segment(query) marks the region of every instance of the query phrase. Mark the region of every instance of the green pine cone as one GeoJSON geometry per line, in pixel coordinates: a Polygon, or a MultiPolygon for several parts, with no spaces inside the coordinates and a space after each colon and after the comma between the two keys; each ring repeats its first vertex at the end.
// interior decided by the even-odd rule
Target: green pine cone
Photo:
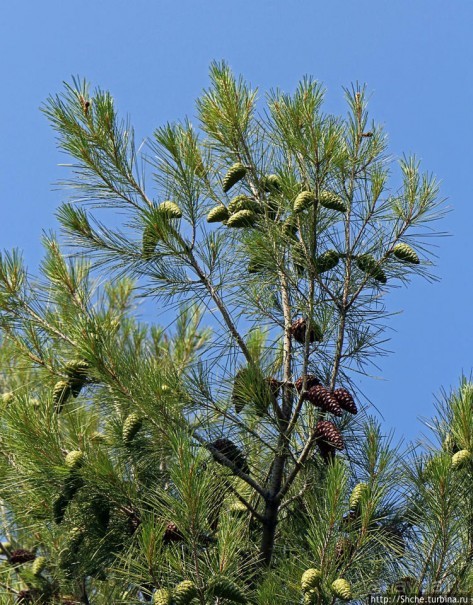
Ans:
{"type": "Polygon", "coordinates": [[[309,191],[303,191],[297,195],[294,202],[293,209],[295,213],[300,213],[307,209],[315,203],[316,199],[315,194],[309,191]]]}
{"type": "Polygon", "coordinates": [[[122,436],[124,444],[130,444],[136,435],[142,427],[142,419],[135,413],[133,413],[128,415],[124,422],[122,430],[122,436]]]}
{"type": "Polygon", "coordinates": [[[47,559],[43,556],[39,556],[34,559],[32,566],[32,571],[33,575],[38,576],[40,575],[45,568],[47,563],[47,559]]]}
{"type": "Polygon", "coordinates": [[[87,374],[90,369],[90,365],[87,361],[83,360],[73,360],[66,363],[64,370],[66,374],[70,379],[75,380],[84,380],[87,378],[87,374]]]}
{"type": "Polygon", "coordinates": [[[223,205],[218,205],[211,209],[207,215],[207,222],[212,223],[221,222],[227,220],[229,217],[229,212],[227,208],[223,205]]]}
{"type": "Polygon", "coordinates": [[[68,453],[65,458],[65,463],[68,468],[72,470],[77,470],[83,465],[84,461],[84,453],[79,450],[73,450],[68,453]]]}
{"type": "Polygon", "coordinates": [[[452,468],[457,469],[465,467],[472,459],[471,451],[464,449],[455,453],[452,457],[452,468]]]}
{"type": "Polygon", "coordinates": [[[375,258],[371,255],[367,254],[359,255],[356,260],[357,266],[364,272],[383,284],[387,282],[387,278],[384,272],[379,265],[375,258]]]}
{"type": "Polygon", "coordinates": [[[228,206],[228,210],[230,214],[234,214],[242,210],[249,210],[255,213],[261,213],[261,206],[252,198],[248,196],[242,194],[235,197],[229,202],[228,206]]]}
{"type": "Polygon", "coordinates": [[[56,411],[59,413],[64,405],[72,394],[71,386],[68,381],[61,380],[56,383],[53,390],[53,401],[56,411]]]}
{"type": "Polygon", "coordinates": [[[235,163],[227,172],[223,179],[222,186],[224,192],[228,192],[231,188],[245,176],[247,169],[240,163],[235,163]]]}
{"type": "Polygon", "coordinates": [[[343,213],[347,211],[347,207],[343,201],[338,195],[333,192],[329,191],[322,191],[319,196],[318,200],[321,205],[326,208],[338,211],[343,213]]]}
{"type": "Polygon", "coordinates": [[[148,260],[154,255],[156,247],[160,239],[159,231],[155,226],[151,225],[147,225],[143,231],[142,242],[142,254],[145,259],[148,260]]]}
{"type": "Polygon", "coordinates": [[[227,227],[233,228],[252,227],[256,221],[257,217],[255,213],[250,210],[241,210],[231,215],[227,222],[227,227]]]}
{"type": "Polygon", "coordinates": [[[182,212],[178,205],[174,202],[168,200],[161,203],[157,208],[161,215],[169,219],[178,219],[182,217],[182,212]]]}
{"type": "Polygon", "coordinates": [[[224,578],[217,578],[212,580],[209,586],[209,591],[213,597],[216,597],[224,599],[237,603],[245,604],[247,600],[244,594],[238,585],[230,579],[224,578]]]}
{"type": "Polygon", "coordinates": [[[311,568],[306,570],[303,574],[301,578],[301,588],[303,592],[306,592],[313,589],[317,588],[320,583],[321,577],[322,579],[322,574],[320,570],[315,568],[311,568]]]}
{"type": "Polygon", "coordinates": [[[414,264],[419,264],[420,262],[419,258],[417,254],[410,246],[405,243],[400,243],[395,245],[392,251],[393,255],[400,259],[400,260],[414,264]]]}
{"type": "Polygon", "coordinates": [[[262,182],[263,187],[265,192],[270,192],[268,193],[276,192],[280,192],[282,187],[281,185],[281,181],[278,175],[274,174],[270,174],[263,177],[262,182]]]}
{"type": "Polygon", "coordinates": [[[351,599],[352,597],[351,591],[351,587],[348,581],[342,578],[339,578],[332,583],[331,588],[334,595],[339,598],[347,601],[351,599]]]}
{"type": "Polygon", "coordinates": [[[338,264],[340,257],[338,253],[335,250],[331,249],[318,256],[315,260],[315,268],[319,274],[323,273],[332,269],[338,264]]]}
{"type": "Polygon", "coordinates": [[[298,227],[296,220],[296,218],[292,216],[287,218],[283,224],[282,227],[283,234],[287,237],[293,239],[297,239],[298,227]]]}
{"type": "Polygon", "coordinates": [[[186,605],[190,604],[192,600],[196,597],[198,593],[197,588],[194,582],[186,580],[179,583],[175,588],[173,592],[173,600],[176,605],[186,605]]]}
{"type": "Polygon", "coordinates": [[[364,483],[358,483],[353,489],[349,499],[349,506],[351,510],[355,510],[359,505],[362,498],[368,489],[368,485],[364,483]]]}
{"type": "Polygon", "coordinates": [[[152,601],[153,605],[172,605],[172,596],[169,590],[165,588],[161,588],[156,591],[153,595],[152,601]]]}
{"type": "Polygon", "coordinates": [[[7,406],[8,405],[13,402],[15,398],[14,394],[10,392],[5,392],[7,393],[3,393],[1,397],[3,405],[7,406]]]}

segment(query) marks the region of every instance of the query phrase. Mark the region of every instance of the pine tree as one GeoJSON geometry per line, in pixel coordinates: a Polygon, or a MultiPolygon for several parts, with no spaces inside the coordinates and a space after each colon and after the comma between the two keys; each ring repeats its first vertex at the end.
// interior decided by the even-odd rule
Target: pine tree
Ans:
{"type": "Polygon", "coordinates": [[[198,127],[186,121],[157,128],[143,155],[135,146],[132,126],[118,117],[111,95],[77,80],[47,101],[43,110],[58,134],[59,147],[72,158],[70,179],[64,183],[73,196],[57,210],[68,248],[63,251],[53,235],[44,236],[45,254],[38,280],[29,276],[18,252],[3,253],[0,264],[0,319],[3,336],[1,499],[3,504],[3,586],[16,602],[65,603],[258,603],[264,605],[356,599],[394,584],[403,574],[407,534],[417,523],[416,544],[425,544],[414,506],[408,508],[400,454],[362,406],[353,381],[353,371],[363,372],[382,351],[386,313],[382,296],[414,275],[431,276],[427,237],[443,211],[436,182],[411,158],[400,161],[401,188],[391,191],[385,134],[368,117],[364,88],[346,90],[349,115],[343,119],[323,112],[324,91],[316,81],[304,78],[293,95],[271,91],[265,109],[258,107],[257,93],[223,64],[214,63],[210,69],[211,84],[197,102],[198,127]],[[170,328],[138,321],[135,309],[140,297],[159,305],[170,328]],[[141,166],[151,164],[153,192],[141,166]],[[352,490],[356,489],[356,508],[350,509],[352,490]]]}

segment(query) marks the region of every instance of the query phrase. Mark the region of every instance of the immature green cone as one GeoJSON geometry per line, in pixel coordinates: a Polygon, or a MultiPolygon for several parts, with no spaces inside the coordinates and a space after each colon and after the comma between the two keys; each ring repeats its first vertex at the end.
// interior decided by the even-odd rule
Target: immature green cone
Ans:
{"type": "Polygon", "coordinates": [[[228,209],[223,205],[218,205],[211,209],[207,215],[207,223],[215,223],[224,221],[228,219],[230,215],[228,209]]]}
{"type": "Polygon", "coordinates": [[[286,237],[293,239],[297,239],[298,227],[295,216],[291,216],[286,219],[282,227],[283,233],[286,237]]]}
{"type": "Polygon", "coordinates": [[[261,212],[261,207],[256,200],[248,196],[242,194],[235,197],[229,202],[228,206],[228,210],[230,214],[234,214],[242,210],[249,210],[255,213],[261,212]]]}
{"type": "Polygon", "coordinates": [[[68,453],[65,458],[65,463],[68,468],[72,470],[77,470],[83,465],[84,461],[84,453],[79,450],[73,450],[68,453]]]}
{"type": "Polygon", "coordinates": [[[322,574],[320,570],[315,568],[311,568],[306,570],[303,574],[301,578],[301,588],[303,592],[306,592],[317,587],[319,584],[322,577],[322,574]]]}
{"type": "Polygon", "coordinates": [[[328,250],[320,255],[315,259],[315,266],[317,273],[321,274],[334,268],[338,264],[340,257],[336,251],[331,249],[332,250],[328,250]]]}
{"type": "Polygon", "coordinates": [[[142,244],[142,254],[145,259],[148,260],[154,255],[156,247],[160,239],[159,232],[156,227],[151,225],[147,225],[143,231],[142,244]]]}
{"type": "Polygon", "coordinates": [[[165,588],[161,588],[156,591],[153,595],[152,601],[153,605],[172,605],[172,595],[169,590],[165,588]]]}
{"type": "Polygon", "coordinates": [[[331,588],[334,595],[339,598],[347,601],[352,598],[351,587],[348,581],[342,578],[339,578],[332,583],[331,588]]]}
{"type": "Polygon", "coordinates": [[[188,605],[196,597],[198,593],[197,588],[194,582],[186,580],[179,583],[175,588],[173,592],[173,600],[176,605],[188,605]]]}
{"type": "Polygon", "coordinates": [[[133,413],[128,415],[124,422],[122,430],[122,436],[124,444],[130,444],[136,435],[142,427],[142,419],[135,413],[133,413]]]}
{"type": "Polygon", "coordinates": [[[218,578],[211,581],[209,588],[209,590],[213,597],[216,597],[224,599],[237,603],[245,604],[247,600],[244,594],[237,584],[231,580],[226,578],[218,578]]]}
{"type": "Polygon", "coordinates": [[[262,182],[265,193],[266,192],[272,193],[273,192],[280,192],[282,187],[281,181],[278,175],[274,174],[270,174],[263,177],[262,182]]]}
{"type": "Polygon", "coordinates": [[[230,216],[227,222],[227,227],[233,228],[252,227],[256,221],[257,217],[255,213],[250,210],[241,210],[230,216]]]}
{"type": "Polygon", "coordinates": [[[410,246],[405,243],[400,243],[395,245],[392,252],[398,259],[414,264],[419,264],[420,262],[419,258],[417,254],[410,246]]]}
{"type": "Polygon", "coordinates": [[[297,195],[294,202],[293,209],[295,213],[300,213],[312,206],[316,202],[316,197],[314,193],[309,191],[303,191],[297,195]]]}
{"type": "Polygon", "coordinates": [[[227,172],[223,179],[222,186],[224,192],[228,192],[231,188],[245,176],[247,169],[240,163],[235,163],[227,172]]]}
{"type": "Polygon", "coordinates": [[[356,260],[357,265],[362,271],[366,273],[372,277],[376,280],[382,283],[386,283],[387,279],[385,274],[374,257],[368,254],[358,256],[356,260]]]}
{"type": "Polygon", "coordinates": [[[358,483],[353,489],[349,499],[349,505],[350,509],[354,510],[358,507],[363,496],[368,490],[368,485],[364,483],[358,483]]]}
{"type": "Polygon", "coordinates": [[[45,568],[47,563],[47,559],[43,556],[40,556],[35,558],[32,565],[32,571],[33,575],[38,576],[40,575],[45,568]]]}
{"type": "Polygon", "coordinates": [[[338,195],[333,192],[329,191],[322,191],[319,196],[318,200],[321,205],[326,208],[334,210],[343,213],[347,211],[347,207],[343,201],[338,195]]]}
{"type": "Polygon", "coordinates": [[[452,468],[457,469],[465,467],[472,459],[471,451],[464,449],[455,453],[452,457],[452,468]]]}
{"type": "Polygon", "coordinates": [[[83,360],[73,360],[68,362],[67,362],[64,369],[66,374],[70,379],[75,380],[85,380],[90,369],[90,365],[87,361],[83,360]]]}
{"type": "Polygon", "coordinates": [[[15,398],[14,394],[10,392],[5,392],[7,393],[3,393],[1,397],[2,403],[6,406],[13,402],[15,398]]]}
{"type": "Polygon", "coordinates": [[[62,380],[56,383],[53,390],[53,402],[57,413],[61,412],[63,406],[67,401],[72,394],[70,382],[62,380]]]}
{"type": "Polygon", "coordinates": [[[163,217],[170,219],[178,219],[182,217],[182,212],[178,205],[174,202],[168,200],[163,202],[158,206],[158,210],[163,217]]]}

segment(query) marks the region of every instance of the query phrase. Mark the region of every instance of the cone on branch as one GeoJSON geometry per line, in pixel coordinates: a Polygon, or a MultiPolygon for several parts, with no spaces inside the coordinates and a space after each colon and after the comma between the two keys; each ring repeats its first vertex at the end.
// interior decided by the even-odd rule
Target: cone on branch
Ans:
{"type": "Polygon", "coordinates": [[[45,568],[47,563],[47,559],[43,556],[39,556],[34,559],[31,570],[32,570],[33,575],[38,576],[40,575],[45,568]]]}
{"type": "Polygon", "coordinates": [[[172,594],[167,588],[162,588],[157,590],[153,595],[152,600],[153,605],[172,605],[172,594]]]}
{"type": "Polygon", "coordinates": [[[466,467],[473,459],[470,450],[464,449],[453,454],[451,463],[453,469],[458,469],[466,467]]]}
{"type": "Polygon", "coordinates": [[[330,391],[321,385],[316,385],[307,390],[305,397],[305,399],[317,407],[319,407],[323,410],[336,416],[342,416],[342,410],[337,401],[337,400],[330,391]]]}
{"type": "Polygon", "coordinates": [[[230,215],[229,210],[223,205],[217,205],[210,210],[207,215],[207,223],[214,223],[226,221],[230,215]]]}
{"type": "Polygon", "coordinates": [[[242,194],[235,197],[229,202],[228,206],[228,210],[230,214],[234,214],[242,210],[248,210],[256,214],[261,213],[261,207],[255,199],[243,194],[242,194]]]}
{"type": "Polygon", "coordinates": [[[395,245],[392,251],[393,255],[400,260],[413,264],[419,264],[420,262],[419,258],[417,254],[408,244],[404,243],[400,243],[395,245]]]}
{"type": "Polygon", "coordinates": [[[350,496],[349,501],[349,505],[350,509],[354,511],[358,509],[362,500],[369,489],[367,483],[358,483],[353,489],[350,496]]]}
{"type": "Polygon", "coordinates": [[[330,445],[339,450],[342,450],[344,447],[344,442],[342,437],[338,429],[331,421],[321,420],[317,422],[315,429],[315,434],[317,439],[330,445]]]}
{"type": "Polygon", "coordinates": [[[124,422],[122,430],[122,437],[124,444],[128,445],[132,442],[134,438],[141,428],[143,423],[142,419],[139,415],[135,413],[130,413],[127,417],[124,422]]]}
{"type": "Polygon", "coordinates": [[[182,216],[182,212],[178,205],[172,201],[168,200],[159,204],[157,208],[158,212],[166,219],[180,219],[182,216]]]}
{"type": "Polygon", "coordinates": [[[172,594],[175,605],[189,605],[194,598],[197,597],[198,593],[195,583],[189,580],[184,580],[177,585],[174,589],[172,594]]]}
{"type": "Polygon", "coordinates": [[[23,564],[34,560],[36,557],[34,553],[26,549],[16,549],[11,552],[9,560],[10,563],[16,565],[23,564]]]}
{"type": "MultiPolygon", "coordinates": [[[[306,334],[308,324],[307,320],[303,318],[299,318],[292,323],[290,330],[291,334],[296,341],[301,344],[305,344],[306,334]]],[[[308,337],[309,343],[319,342],[322,341],[323,337],[322,329],[320,327],[316,322],[312,321],[309,324],[309,335],[308,337]]]]}
{"type": "Polygon", "coordinates": [[[229,217],[227,221],[227,227],[232,228],[237,228],[252,227],[255,223],[257,219],[256,213],[250,210],[240,210],[229,217]]]}
{"type": "Polygon", "coordinates": [[[333,391],[333,395],[337,401],[338,405],[344,410],[352,414],[357,414],[358,410],[353,397],[346,389],[342,388],[338,388],[333,391]]]}
{"type": "Polygon", "coordinates": [[[342,600],[348,601],[352,598],[352,594],[351,587],[348,581],[342,578],[337,578],[331,585],[331,589],[334,595],[338,598],[342,600]]]}
{"type": "Polygon", "coordinates": [[[69,379],[73,381],[77,380],[81,380],[86,381],[87,377],[90,370],[90,365],[87,361],[78,359],[80,360],[73,360],[66,363],[64,370],[69,379]]]}
{"type": "Polygon", "coordinates": [[[336,267],[340,259],[339,253],[332,249],[328,250],[320,255],[315,259],[315,269],[319,275],[330,270],[336,267]]]}
{"type": "Polygon", "coordinates": [[[175,523],[170,522],[166,525],[163,537],[163,542],[165,545],[176,542],[180,542],[184,540],[184,536],[180,531],[175,523]]]}
{"type": "Polygon", "coordinates": [[[380,266],[378,262],[372,255],[368,254],[364,254],[357,257],[356,262],[360,270],[361,270],[381,283],[385,284],[387,281],[386,275],[380,266]]]}
{"type": "Polygon", "coordinates": [[[247,600],[243,592],[235,582],[227,578],[218,577],[210,580],[208,591],[213,598],[225,599],[235,603],[247,604],[247,600]]]}
{"type": "Polygon", "coordinates": [[[222,182],[222,188],[224,192],[227,192],[246,175],[247,170],[245,166],[240,163],[234,163],[229,169],[225,175],[222,182]]]}
{"type": "Polygon", "coordinates": [[[343,213],[347,212],[347,207],[339,195],[327,190],[321,192],[319,196],[318,201],[323,207],[337,211],[343,213]]]}
{"type": "Polygon", "coordinates": [[[309,208],[315,203],[316,197],[314,193],[310,191],[303,191],[297,195],[294,201],[293,208],[295,214],[300,213],[309,208]]]}
{"type": "MultiPolygon", "coordinates": [[[[306,390],[308,390],[315,386],[321,385],[321,381],[314,375],[308,373],[305,378],[306,378],[306,390]]],[[[300,376],[294,383],[294,386],[299,393],[302,389],[304,380],[304,376],[300,376]]]]}
{"type": "Polygon", "coordinates": [[[264,191],[268,193],[278,193],[281,191],[282,187],[281,181],[279,176],[275,174],[270,174],[264,176],[261,181],[264,191]]]}
{"type": "Polygon", "coordinates": [[[56,383],[53,389],[53,393],[52,397],[55,410],[58,414],[61,412],[64,405],[70,397],[72,393],[71,385],[68,381],[62,380],[56,383]]]}
{"type": "MultiPolygon", "coordinates": [[[[230,439],[224,438],[220,438],[208,444],[213,448],[223,455],[240,470],[249,475],[249,469],[245,455],[242,452],[230,439]]],[[[215,461],[222,465],[222,462],[213,454],[215,461]]]]}
{"type": "Polygon", "coordinates": [[[79,450],[73,450],[68,453],[65,458],[65,464],[69,469],[74,471],[79,469],[83,465],[84,461],[84,453],[79,450]]]}
{"type": "Polygon", "coordinates": [[[320,584],[322,578],[322,574],[320,570],[315,568],[310,568],[305,571],[302,575],[301,580],[301,590],[304,592],[317,588],[320,584]]]}

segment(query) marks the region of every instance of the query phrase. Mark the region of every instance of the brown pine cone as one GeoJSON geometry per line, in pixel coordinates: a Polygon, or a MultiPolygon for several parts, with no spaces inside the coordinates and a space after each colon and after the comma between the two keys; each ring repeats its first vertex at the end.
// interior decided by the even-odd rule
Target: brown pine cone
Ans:
{"type": "MultiPolygon", "coordinates": [[[[306,390],[308,390],[315,386],[317,386],[321,384],[320,380],[314,375],[310,374],[306,374],[306,390]]],[[[299,377],[294,383],[294,387],[295,387],[297,391],[301,391],[302,389],[303,382],[304,376],[299,377]]]]}
{"type": "MultiPolygon", "coordinates": [[[[308,323],[304,318],[299,318],[292,323],[290,331],[293,337],[298,343],[303,344],[305,343],[306,336],[306,332],[308,323]]],[[[309,343],[319,342],[323,339],[323,335],[320,327],[314,322],[310,322],[309,337],[309,343]]]]}
{"type": "Polygon", "coordinates": [[[344,444],[343,439],[337,427],[333,423],[329,421],[322,420],[317,423],[315,428],[316,434],[316,438],[320,441],[325,442],[332,446],[336,449],[341,450],[344,448],[344,444]]]}
{"type": "Polygon", "coordinates": [[[317,385],[309,389],[306,394],[305,397],[309,402],[325,411],[337,416],[342,416],[342,408],[338,405],[337,400],[330,391],[321,385],[317,385]]]}
{"type": "Polygon", "coordinates": [[[22,564],[33,560],[37,557],[30,551],[23,549],[18,549],[13,551],[12,550],[9,560],[10,563],[15,564],[22,564]]]}
{"type": "Polygon", "coordinates": [[[357,407],[353,397],[346,389],[342,388],[338,388],[333,391],[333,395],[335,398],[340,408],[352,414],[357,414],[357,407]]]}
{"type": "MultiPolygon", "coordinates": [[[[230,439],[224,438],[220,438],[209,444],[214,448],[232,462],[233,462],[238,469],[247,474],[249,473],[249,469],[245,455],[241,451],[230,439]]],[[[217,462],[222,463],[218,459],[214,457],[217,462]]]]}
{"type": "Polygon", "coordinates": [[[184,538],[182,534],[179,530],[176,524],[172,522],[169,522],[166,527],[163,537],[163,543],[168,544],[172,542],[181,542],[184,538]]]}

